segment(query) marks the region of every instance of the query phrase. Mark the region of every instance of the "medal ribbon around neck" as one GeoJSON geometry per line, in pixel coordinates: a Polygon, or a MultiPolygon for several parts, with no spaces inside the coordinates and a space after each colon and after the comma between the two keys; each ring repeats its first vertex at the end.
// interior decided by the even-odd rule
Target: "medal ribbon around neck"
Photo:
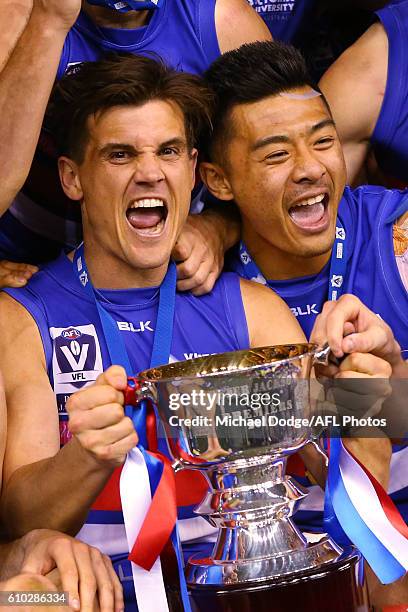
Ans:
{"type": "MultiPolygon", "coordinates": [[[[328,301],[335,301],[340,297],[343,292],[343,287],[347,265],[346,237],[346,233],[342,224],[337,218],[336,227],[335,240],[333,245],[330,264],[328,295],[328,301]]],[[[247,279],[273,288],[273,284],[265,278],[256,263],[252,259],[244,242],[241,240],[239,251],[240,261],[242,265],[238,272],[247,279]]]]}
{"type": "MultiPolygon", "coordinates": [[[[171,462],[166,455],[158,450],[156,430],[157,426],[154,408],[148,400],[143,400],[136,408],[127,404],[124,411],[132,420],[139,437],[138,450],[142,453],[146,466],[153,495],[142,525],[129,556],[130,560],[149,572],[171,537],[178,564],[182,597],[185,611],[190,612],[190,607],[185,580],[178,536],[176,527],[177,513],[176,484],[171,462]],[[149,443],[153,444],[153,448],[149,448],[149,443]]],[[[91,280],[84,256],[84,247],[82,243],[75,251],[73,262],[73,269],[80,285],[94,303],[100,319],[109,354],[111,364],[120,365],[125,369],[129,378],[133,373],[125,344],[116,322],[99,301],[91,280]]],[[[160,287],[158,312],[152,352],[150,363],[150,368],[168,363],[172,343],[177,277],[175,262],[170,262],[166,275],[160,287]]]]}

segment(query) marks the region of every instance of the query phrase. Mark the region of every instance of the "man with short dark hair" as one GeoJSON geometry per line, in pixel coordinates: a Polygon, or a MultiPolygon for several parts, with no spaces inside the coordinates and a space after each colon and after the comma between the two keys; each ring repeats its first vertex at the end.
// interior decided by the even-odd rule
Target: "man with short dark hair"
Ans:
{"type": "MultiPolygon", "coordinates": [[[[117,365],[104,372],[110,364],[126,365],[127,373],[136,373],[151,365],[252,346],[302,341],[305,337],[285,304],[272,292],[229,273],[223,274],[210,294],[197,299],[190,293],[176,293],[174,269],[169,257],[188,213],[197,155],[195,144],[199,132],[209,121],[212,96],[198,76],[176,72],[146,57],[127,55],[85,64],[76,75],[67,76],[58,86],[53,99],[52,120],[59,124],[60,176],[65,193],[81,204],[85,245],[69,257],[64,254],[33,277],[26,288],[5,292],[0,296],[1,321],[8,321],[2,330],[0,351],[9,405],[9,441],[4,473],[3,517],[16,536],[36,527],[47,526],[75,534],[81,528],[79,537],[110,554],[123,583],[127,600],[132,602],[132,571],[127,558],[129,549],[120,504],[117,470],[139,440],[146,447],[144,419],[138,431],[123,409],[123,391],[126,385],[126,372],[117,365]],[[30,490],[30,506],[21,502],[30,490]],[[21,376],[15,376],[17,354],[21,376]],[[68,431],[67,407],[71,411],[68,431]]],[[[179,534],[184,542],[207,537],[213,529],[185,508],[179,534]]],[[[155,588],[148,601],[150,608],[167,605],[163,596],[163,577],[154,573],[155,588]]],[[[140,499],[151,492],[140,485],[140,499]]]]}
{"type": "MultiPolygon", "coordinates": [[[[59,186],[55,147],[52,136],[47,129],[39,130],[52,83],[83,62],[94,61],[113,51],[152,54],[178,70],[201,74],[219,54],[248,41],[270,39],[270,34],[262,21],[244,0],[133,0],[129,2],[65,0],[35,0],[28,23],[0,77],[0,105],[2,117],[0,124],[0,178],[4,186],[0,196],[0,258],[37,264],[55,258],[62,247],[72,248],[80,242],[81,228],[77,208],[63,193],[59,186]]],[[[203,293],[210,290],[222,267],[224,250],[230,244],[226,228],[234,222],[233,215],[222,215],[210,209],[201,218],[193,217],[189,221],[173,254],[179,264],[179,288],[203,293]]],[[[28,273],[21,273],[15,286],[22,286],[35,269],[16,267],[28,273]]]]}
{"type": "MultiPolygon", "coordinates": [[[[393,251],[392,230],[394,221],[408,210],[407,193],[368,186],[353,191],[345,186],[346,173],[342,150],[330,110],[324,97],[309,78],[302,56],[296,49],[278,43],[266,42],[245,45],[217,60],[206,74],[206,80],[216,95],[214,110],[213,130],[207,141],[207,160],[201,164],[201,175],[211,193],[220,200],[236,202],[242,217],[242,240],[232,261],[232,268],[243,277],[270,287],[284,299],[296,316],[307,337],[311,334],[317,316],[327,300],[335,300],[345,293],[354,294],[389,325],[402,348],[408,350],[408,297],[397,267],[393,251]]],[[[398,470],[391,470],[390,489],[406,518],[407,481],[398,470]]],[[[408,449],[398,448],[393,459],[403,461],[408,449]]],[[[402,358],[393,354],[392,367],[399,369],[402,358]]],[[[310,514],[298,514],[299,519],[310,521],[310,514]]],[[[376,469],[382,470],[380,459],[376,469]]]]}
{"type": "Polygon", "coordinates": [[[315,319],[326,299],[335,299],[344,293],[353,293],[388,322],[403,350],[408,347],[407,294],[397,269],[392,247],[392,223],[408,209],[407,193],[368,186],[352,191],[345,186],[345,164],[335,125],[325,98],[309,78],[303,59],[296,49],[278,43],[267,42],[245,45],[217,60],[205,76],[217,97],[214,109],[213,130],[207,148],[210,161],[201,164],[201,174],[211,192],[221,200],[237,202],[242,218],[242,243],[233,267],[243,276],[271,286],[286,300],[308,337],[315,319]]]}

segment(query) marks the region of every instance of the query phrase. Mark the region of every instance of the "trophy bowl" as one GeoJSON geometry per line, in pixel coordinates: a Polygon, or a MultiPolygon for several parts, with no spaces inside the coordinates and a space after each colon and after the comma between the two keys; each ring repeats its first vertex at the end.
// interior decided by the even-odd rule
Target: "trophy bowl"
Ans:
{"type": "Polygon", "coordinates": [[[329,349],[306,344],[272,346],[207,356],[152,368],[141,372],[137,378],[138,398],[150,398],[157,410],[175,469],[201,470],[208,482],[208,492],[194,511],[219,530],[211,556],[204,559],[194,556],[190,558],[186,568],[187,583],[191,589],[245,589],[300,577],[323,572],[323,567],[350,562],[350,551],[345,552],[325,534],[310,544],[291,519],[297,502],[306,496],[307,491],[285,473],[287,458],[312,440],[310,386],[310,375],[314,363],[328,363],[329,349]]]}

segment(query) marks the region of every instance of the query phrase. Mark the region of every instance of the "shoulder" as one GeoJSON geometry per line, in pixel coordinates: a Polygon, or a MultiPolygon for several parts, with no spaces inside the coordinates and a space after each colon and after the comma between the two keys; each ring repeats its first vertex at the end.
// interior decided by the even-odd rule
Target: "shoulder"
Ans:
{"type": "Polygon", "coordinates": [[[343,140],[347,139],[350,131],[355,138],[369,138],[374,130],[380,111],[386,87],[388,66],[388,38],[381,23],[375,23],[350,47],[336,60],[323,76],[320,82],[320,86],[332,108],[335,120],[343,140]]]}
{"type": "Polygon", "coordinates": [[[253,42],[259,40],[271,40],[271,35],[267,27],[261,18],[246,0],[216,0],[215,13],[215,19],[218,41],[221,53],[234,49],[245,43],[253,42]]]}
{"type": "Polygon", "coordinates": [[[287,305],[272,289],[264,285],[240,278],[240,285],[242,297],[248,328],[251,346],[252,346],[305,342],[305,337],[297,321],[287,305]]]}
{"type": "Polygon", "coordinates": [[[339,216],[343,222],[351,221],[354,226],[357,226],[358,218],[365,222],[386,225],[393,220],[395,220],[405,213],[408,208],[408,190],[389,189],[385,187],[373,185],[366,185],[353,189],[346,187],[342,200],[339,207],[339,216]]]}
{"type": "Polygon", "coordinates": [[[41,363],[45,365],[45,360],[42,341],[38,326],[33,314],[21,303],[14,298],[3,291],[0,294],[0,351],[2,358],[3,368],[6,359],[10,358],[10,362],[14,363],[14,368],[16,365],[16,360],[22,358],[22,353],[27,354],[36,354],[41,357],[41,363]]]}
{"type": "Polygon", "coordinates": [[[67,298],[61,295],[62,288],[58,280],[58,260],[46,265],[29,280],[26,286],[18,288],[7,288],[0,292],[0,324],[4,333],[6,328],[17,333],[20,328],[38,328],[42,334],[44,329],[48,327],[48,313],[50,308],[60,309],[62,300],[67,298]]]}
{"type": "Polygon", "coordinates": [[[342,199],[351,205],[358,206],[362,206],[369,205],[372,201],[380,204],[383,200],[392,198],[395,201],[401,201],[408,198],[408,190],[404,190],[390,189],[386,187],[378,185],[363,185],[353,189],[349,187],[346,187],[342,199]]]}
{"type": "Polygon", "coordinates": [[[242,278],[239,278],[241,293],[245,309],[249,314],[255,314],[268,313],[268,319],[270,314],[277,317],[281,316],[292,319],[292,315],[287,305],[281,297],[272,289],[265,285],[242,278]]]}
{"type": "Polygon", "coordinates": [[[322,80],[323,85],[329,76],[335,74],[348,80],[358,77],[362,77],[366,83],[369,80],[380,86],[384,84],[387,67],[388,43],[387,35],[383,26],[379,21],[370,26],[367,30],[354,44],[347,48],[328,70],[322,80]]]}
{"type": "Polygon", "coordinates": [[[19,294],[17,292],[21,291],[21,296],[25,289],[14,290],[11,292],[0,291],[0,327],[3,333],[7,332],[8,333],[28,327],[37,327],[33,317],[28,310],[19,299],[14,296],[19,294]]]}

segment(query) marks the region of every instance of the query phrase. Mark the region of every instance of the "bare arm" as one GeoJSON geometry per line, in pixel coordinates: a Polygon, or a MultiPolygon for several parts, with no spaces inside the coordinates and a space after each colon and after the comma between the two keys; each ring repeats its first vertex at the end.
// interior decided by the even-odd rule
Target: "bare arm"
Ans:
{"type": "Polygon", "coordinates": [[[28,21],[32,8],[33,0],[0,0],[0,23],[7,24],[7,27],[2,27],[0,33],[0,72],[4,67],[9,57],[16,45],[28,21]]]}
{"type": "Polygon", "coordinates": [[[257,283],[243,279],[240,282],[242,296],[248,327],[250,343],[250,347],[258,347],[271,345],[301,343],[306,341],[304,334],[293,314],[285,303],[274,291],[269,288],[257,283]]]}
{"type": "MultiPolygon", "coordinates": [[[[4,524],[13,537],[18,537],[35,528],[48,528],[75,534],[82,525],[90,506],[103,487],[116,465],[124,461],[126,451],[118,458],[109,455],[110,444],[104,445],[106,429],[90,432],[77,421],[75,431],[79,433],[63,449],[59,451],[59,429],[56,402],[47,375],[42,344],[36,324],[24,308],[4,293],[0,298],[0,321],[6,323],[2,325],[0,343],[0,365],[4,377],[9,415],[8,442],[4,467],[4,488],[1,507],[4,524]]],[[[105,403],[111,405],[96,416],[100,427],[109,423],[118,423],[117,428],[123,427],[123,408],[114,403],[123,399],[121,393],[110,388],[110,395],[105,403]]]]}
{"type": "Polygon", "coordinates": [[[26,179],[30,168],[37,143],[46,106],[56,74],[65,38],[80,9],[80,0],[70,0],[62,2],[58,0],[35,0],[30,18],[0,76],[0,182],[1,186],[0,205],[0,215],[6,210],[26,179]]]}
{"type": "Polygon", "coordinates": [[[0,492],[2,487],[2,475],[3,463],[6,445],[7,433],[7,415],[5,395],[4,391],[3,380],[0,373],[0,492]]]}
{"type": "Polygon", "coordinates": [[[343,147],[348,173],[348,182],[353,185],[359,184],[359,178],[364,168],[364,164],[368,153],[370,140],[380,113],[387,77],[388,40],[385,32],[381,24],[377,23],[369,28],[357,42],[344,52],[328,70],[321,79],[320,84],[321,89],[326,97],[332,112],[343,147]]]}
{"type": "Polygon", "coordinates": [[[271,40],[271,35],[266,25],[253,8],[248,4],[247,0],[217,0],[215,10],[215,18],[217,37],[221,53],[224,53],[240,46],[245,43],[263,40],[271,40]]]}

